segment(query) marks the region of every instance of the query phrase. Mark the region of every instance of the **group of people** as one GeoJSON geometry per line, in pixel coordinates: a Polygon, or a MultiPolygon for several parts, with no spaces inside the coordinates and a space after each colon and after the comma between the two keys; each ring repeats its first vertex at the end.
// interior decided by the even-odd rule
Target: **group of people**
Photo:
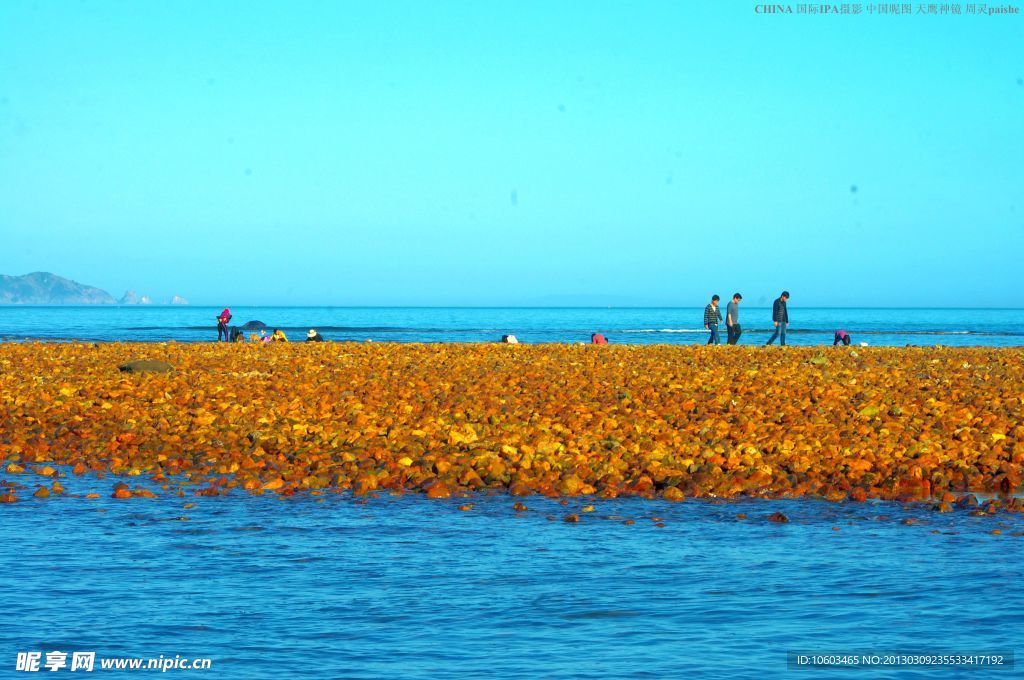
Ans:
{"type": "MultiPolygon", "coordinates": [[[[786,331],[789,321],[787,303],[790,296],[788,291],[783,291],[778,299],[773,302],[772,320],[775,330],[765,345],[772,345],[777,338],[784,347],[786,343],[786,331]]],[[[739,306],[743,296],[739,293],[735,293],[726,307],[725,319],[727,334],[727,344],[732,345],[737,344],[742,334],[742,328],[739,322],[739,306]]],[[[721,311],[718,305],[720,298],[717,294],[712,296],[711,302],[706,306],[704,314],[704,328],[710,332],[707,344],[720,345],[719,326],[723,319],[721,311]]]]}
{"type": "MultiPolygon", "coordinates": [[[[789,322],[787,302],[790,296],[789,291],[783,291],[773,304],[772,311],[772,320],[774,331],[765,346],[772,345],[777,338],[782,346],[786,346],[786,333],[789,322]]],[[[726,307],[725,321],[727,333],[727,344],[732,345],[737,344],[742,333],[742,328],[739,322],[739,306],[743,296],[736,292],[726,307]]],[[[711,332],[706,345],[720,344],[719,325],[724,319],[718,305],[720,298],[717,294],[712,296],[711,302],[706,306],[704,314],[704,328],[711,332]]],[[[848,347],[853,340],[846,330],[837,330],[834,335],[834,346],[841,344],[848,347]]]]}
{"type": "MultiPolygon", "coordinates": [[[[218,342],[246,342],[245,333],[239,328],[229,326],[232,316],[229,308],[225,308],[217,317],[218,342]]],[[[261,328],[258,334],[254,333],[249,335],[249,341],[262,343],[281,342],[290,342],[282,329],[274,329],[272,333],[268,335],[265,330],[261,328]]],[[[323,336],[313,328],[307,332],[305,342],[324,342],[323,336]]]]}
{"type": "MultiPolygon", "coordinates": [[[[720,295],[713,295],[704,312],[703,326],[710,334],[706,345],[720,345],[719,326],[725,320],[728,346],[737,344],[742,334],[742,328],[739,322],[739,305],[743,298],[740,293],[734,293],[731,300],[726,306],[724,319],[719,307],[720,295]]],[[[782,346],[786,345],[786,332],[789,322],[787,302],[790,296],[789,291],[783,291],[773,304],[772,319],[774,330],[766,345],[773,345],[777,338],[782,346]]],[[[245,342],[244,334],[240,329],[229,327],[232,316],[229,309],[225,308],[217,318],[218,341],[235,342],[245,342]]],[[[288,338],[282,330],[276,329],[268,336],[262,328],[258,335],[252,333],[248,339],[253,342],[288,342],[288,338]]],[[[853,340],[846,330],[836,330],[833,346],[841,344],[848,346],[853,340]]],[[[324,342],[324,338],[314,329],[309,329],[305,342],[324,342]]],[[[591,336],[591,344],[606,345],[608,341],[605,336],[594,332],[591,336]]],[[[501,343],[518,344],[518,339],[513,335],[502,335],[501,343]]]]}

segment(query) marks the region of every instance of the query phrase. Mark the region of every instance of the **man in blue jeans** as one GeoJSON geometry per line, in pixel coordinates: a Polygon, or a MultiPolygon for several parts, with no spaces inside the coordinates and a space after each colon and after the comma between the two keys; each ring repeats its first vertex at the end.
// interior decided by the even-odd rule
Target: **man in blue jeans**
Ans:
{"type": "Polygon", "coordinates": [[[732,298],[731,302],[727,304],[726,311],[727,339],[727,345],[733,345],[737,344],[742,332],[740,324],[738,320],[738,308],[739,304],[742,299],[742,295],[736,292],[732,298]]]}
{"type": "Polygon", "coordinates": [[[774,301],[772,317],[775,328],[774,332],[765,345],[772,345],[776,338],[780,338],[780,345],[785,347],[786,329],[789,321],[788,317],[787,302],[789,298],[789,291],[783,291],[779,298],[774,301]]]}
{"type": "Polygon", "coordinates": [[[721,298],[717,295],[712,296],[711,303],[706,306],[704,314],[704,327],[711,332],[707,344],[710,345],[719,345],[718,326],[722,319],[721,313],[718,307],[718,303],[721,298]]]}

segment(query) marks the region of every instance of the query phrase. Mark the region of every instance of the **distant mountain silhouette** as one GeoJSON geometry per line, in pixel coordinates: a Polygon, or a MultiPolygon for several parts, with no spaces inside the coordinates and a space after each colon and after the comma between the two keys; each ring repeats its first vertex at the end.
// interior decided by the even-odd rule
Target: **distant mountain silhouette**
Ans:
{"type": "Polygon", "coordinates": [[[98,288],[81,284],[54,274],[45,272],[35,272],[21,276],[0,275],[0,304],[116,304],[116,300],[107,292],[98,288]]]}

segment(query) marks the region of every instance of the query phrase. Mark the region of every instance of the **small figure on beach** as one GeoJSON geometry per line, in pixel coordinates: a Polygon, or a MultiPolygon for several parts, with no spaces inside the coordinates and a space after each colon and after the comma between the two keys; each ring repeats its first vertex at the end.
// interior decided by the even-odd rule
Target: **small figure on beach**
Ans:
{"type": "Polygon", "coordinates": [[[849,346],[853,340],[847,331],[843,330],[837,330],[834,335],[834,341],[833,346],[839,345],[841,343],[845,346],[849,346]]]}
{"type": "Polygon", "coordinates": [[[720,344],[718,330],[719,324],[722,320],[722,316],[718,304],[720,297],[716,294],[712,296],[711,301],[706,307],[704,313],[704,327],[711,332],[706,344],[711,345],[716,345],[720,344]]]}
{"type": "Polygon", "coordinates": [[[786,345],[786,330],[789,322],[788,315],[787,302],[790,296],[789,291],[783,291],[778,299],[774,300],[773,307],[772,318],[775,330],[767,342],[765,346],[772,345],[776,338],[779,338],[781,347],[786,345]]]}
{"type": "Polygon", "coordinates": [[[222,341],[230,341],[228,325],[232,317],[229,308],[225,308],[217,318],[218,342],[222,341]]]}
{"type": "Polygon", "coordinates": [[[289,342],[288,338],[282,330],[278,329],[274,329],[273,333],[270,337],[272,342],[289,342]]]}
{"type": "Polygon", "coordinates": [[[502,336],[501,342],[507,344],[518,344],[518,340],[515,335],[507,334],[502,336]]]}
{"type": "Polygon", "coordinates": [[[734,293],[731,300],[727,305],[726,311],[727,341],[727,345],[736,345],[742,333],[741,327],[738,320],[738,308],[739,304],[742,299],[742,295],[738,293],[734,293]]]}
{"type": "Polygon", "coordinates": [[[320,335],[318,331],[314,329],[310,329],[307,333],[305,341],[308,342],[324,342],[324,339],[322,335],[320,335]]]}
{"type": "Polygon", "coordinates": [[[230,342],[245,342],[244,332],[235,326],[230,329],[230,342]]]}
{"type": "Polygon", "coordinates": [[[608,340],[602,334],[598,333],[592,333],[591,339],[591,343],[595,345],[608,345],[608,340]]]}

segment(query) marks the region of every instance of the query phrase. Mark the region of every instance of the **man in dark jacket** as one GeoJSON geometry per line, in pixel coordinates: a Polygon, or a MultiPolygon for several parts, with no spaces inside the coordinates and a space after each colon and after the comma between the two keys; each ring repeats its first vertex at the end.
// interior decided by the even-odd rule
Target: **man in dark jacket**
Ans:
{"type": "Polygon", "coordinates": [[[787,302],[789,298],[789,291],[783,291],[779,298],[774,301],[772,317],[775,328],[774,332],[765,345],[772,345],[776,338],[780,338],[780,345],[785,346],[786,330],[789,321],[788,317],[787,302]]]}

